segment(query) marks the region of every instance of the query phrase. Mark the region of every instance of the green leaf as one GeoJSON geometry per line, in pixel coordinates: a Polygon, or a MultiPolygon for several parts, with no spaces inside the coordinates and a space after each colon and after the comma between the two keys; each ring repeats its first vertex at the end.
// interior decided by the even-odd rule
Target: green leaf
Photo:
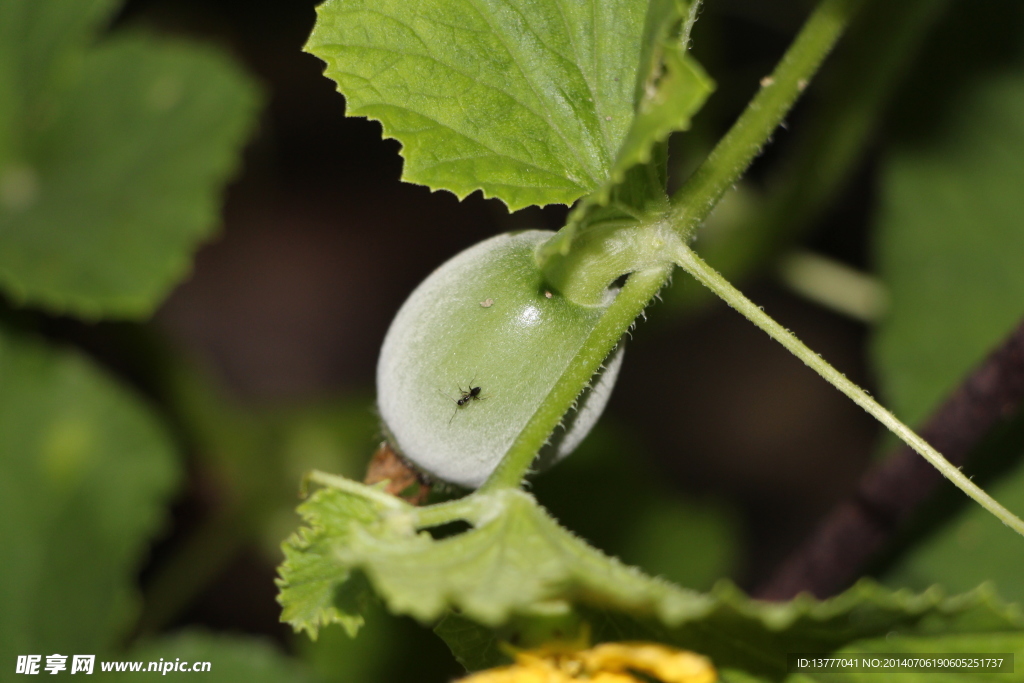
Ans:
{"type": "Polygon", "coordinates": [[[0,7],[0,86],[4,95],[0,109],[0,149],[7,149],[17,141],[16,130],[32,124],[32,119],[47,111],[46,94],[77,70],[80,56],[105,22],[109,21],[118,4],[117,0],[6,0],[0,7]]]}
{"type": "Polygon", "coordinates": [[[44,344],[0,331],[0,661],[11,662],[21,653],[104,653],[120,641],[135,611],[132,585],[146,544],[161,523],[165,504],[179,476],[174,451],[163,428],[137,398],[110,380],[78,354],[47,348],[44,344]]]}
{"type": "Polygon", "coordinates": [[[608,221],[634,221],[667,209],[666,142],[671,132],[688,129],[691,116],[699,110],[713,86],[698,64],[686,55],[683,41],[660,42],[659,60],[646,82],[633,124],[616,158],[607,181],[594,193],[584,199],[576,206],[559,236],[544,247],[544,254],[568,253],[571,242],[578,231],[590,225],[608,221]]]}
{"type": "Polygon", "coordinates": [[[928,135],[897,146],[886,157],[882,171],[882,196],[877,238],[880,273],[890,293],[891,309],[875,340],[874,355],[885,397],[901,418],[911,424],[924,418],[1010,331],[1024,315],[1024,275],[1020,255],[1024,253],[1024,195],[1019,190],[1019,179],[1024,176],[1024,68],[1012,73],[978,79],[928,135]]]}
{"type": "Polygon", "coordinates": [[[481,623],[498,626],[515,613],[565,608],[569,600],[612,606],[631,612],[656,614],[666,619],[680,619],[704,611],[710,602],[700,594],[651,578],[600,553],[558,525],[528,494],[514,489],[470,496],[447,506],[416,508],[372,488],[328,475],[314,474],[315,481],[327,484],[298,509],[308,525],[284,545],[286,561],[281,570],[279,599],[284,607],[283,620],[315,636],[319,626],[338,621],[354,634],[361,622],[356,606],[365,586],[360,580],[364,575],[393,612],[432,622],[452,608],[481,623]],[[425,528],[462,521],[473,526],[471,531],[434,541],[425,528]]]}
{"type": "Polygon", "coordinates": [[[235,169],[240,145],[251,127],[258,97],[253,83],[225,57],[213,49],[122,31],[92,47],[98,25],[112,9],[109,2],[70,2],[66,0],[9,0],[0,9],[0,285],[18,302],[86,317],[140,317],[149,314],[188,268],[190,253],[202,239],[209,236],[218,219],[220,187],[235,169]]]}
{"type": "MultiPolygon", "coordinates": [[[[160,675],[170,674],[206,676],[221,683],[308,683],[313,680],[296,661],[285,656],[270,643],[256,638],[220,635],[191,631],[149,642],[135,648],[123,656],[123,661],[142,662],[144,672],[151,661],[159,664],[184,662],[192,667],[195,663],[210,662],[209,672],[179,672],[169,671],[160,675]]],[[[140,674],[136,672],[112,673],[102,673],[99,657],[93,671],[101,680],[137,680],[140,674]]]]}
{"type": "Polygon", "coordinates": [[[424,508],[413,507],[376,489],[316,472],[311,479],[323,485],[300,509],[308,526],[286,543],[279,601],[285,606],[284,620],[314,636],[320,626],[338,621],[354,632],[358,625],[357,602],[370,586],[394,612],[430,622],[445,616],[439,630],[462,663],[475,667],[497,664],[501,640],[528,647],[558,636],[576,636],[585,622],[596,641],[638,639],[666,642],[710,656],[721,667],[780,677],[785,672],[786,652],[833,650],[858,640],[896,634],[1008,633],[1024,630],[1024,616],[999,602],[988,587],[951,599],[936,589],[921,594],[887,590],[867,581],[834,599],[820,602],[804,596],[782,605],[752,601],[728,583],[719,583],[710,594],[698,594],[649,577],[599,552],[562,528],[525,492],[505,489],[424,508]],[[472,529],[435,540],[426,529],[451,533],[451,522],[467,522],[472,529]]]}
{"type": "Polygon", "coordinates": [[[398,139],[403,144],[403,180],[453,192],[461,198],[480,188],[486,197],[499,197],[513,210],[534,204],[569,203],[600,188],[648,154],[671,118],[676,129],[685,125],[694,108],[702,102],[711,86],[690,59],[680,56],[681,72],[669,61],[670,75],[659,80],[671,86],[672,95],[663,95],[655,84],[662,70],[660,40],[681,25],[686,6],[671,0],[485,0],[433,0],[418,4],[414,12],[402,0],[330,0],[318,8],[318,21],[305,49],[328,63],[326,72],[346,97],[349,114],[381,121],[385,136],[398,139]],[[662,107],[681,107],[671,115],[656,113],[662,107]]]}
{"type": "Polygon", "coordinates": [[[304,629],[315,639],[320,627],[334,623],[340,623],[350,635],[354,636],[364,623],[358,602],[365,595],[366,587],[357,573],[358,562],[339,561],[334,555],[337,548],[346,548],[364,528],[375,526],[387,512],[402,509],[402,503],[388,501],[385,494],[375,489],[364,490],[353,483],[356,494],[334,493],[334,489],[324,489],[315,493],[311,499],[298,508],[308,526],[297,531],[283,546],[286,561],[281,567],[278,585],[281,590],[278,599],[283,608],[281,620],[290,624],[297,630],[304,629]]]}

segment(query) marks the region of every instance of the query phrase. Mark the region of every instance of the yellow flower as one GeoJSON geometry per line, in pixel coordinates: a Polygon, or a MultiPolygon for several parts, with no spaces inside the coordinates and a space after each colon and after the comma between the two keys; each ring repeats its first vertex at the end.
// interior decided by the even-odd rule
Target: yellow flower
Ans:
{"type": "Polygon", "coordinates": [[[560,645],[516,652],[514,664],[477,673],[463,679],[460,683],[572,683],[583,680],[593,683],[642,683],[633,673],[643,674],[665,683],[715,683],[717,674],[710,660],[698,654],[651,643],[625,642],[601,644],[589,649],[577,649],[570,646],[560,645]]]}

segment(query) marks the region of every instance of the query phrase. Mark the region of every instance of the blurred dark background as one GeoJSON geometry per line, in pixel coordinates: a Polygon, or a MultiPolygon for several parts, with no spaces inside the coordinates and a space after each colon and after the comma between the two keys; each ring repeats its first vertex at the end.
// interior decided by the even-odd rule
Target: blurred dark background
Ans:
{"type": "MultiPolygon", "coordinates": [[[[474,195],[459,203],[451,194],[402,183],[398,143],[382,139],[378,123],[345,118],[345,100],[321,74],[321,62],[300,50],[316,18],[313,0],[129,0],[116,22],[221,44],[261,79],[268,100],[256,134],[246,150],[243,169],[225,193],[222,234],[198,251],[192,275],[169,297],[153,323],[159,336],[189,357],[242,409],[286,408],[317,401],[347,400],[370,422],[376,354],[391,318],[407,295],[429,272],[456,252],[493,234],[515,228],[560,228],[566,208],[529,209],[510,216],[501,203],[474,195]]],[[[614,452],[593,444],[537,482],[535,492],[568,526],[629,560],[630,529],[611,530],[625,511],[601,514],[599,473],[638,469],[699,515],[711,509],[728,547],[718,555],[685,537],[662,543],[664,554],[714,556],[708,571],[754,587],[837,500],[850,491],[870,458],[879,432],[871,419],[758,330],[721,304],[685,298],[695,284],[679,273],[671,291],[636,330],[602,428],[614,452]],[[593,455],[596,470],[581,461],[593,455]]],[[[683,176],[724,132],[780,56],[811,6],[799,1],[718,0],[707,3],[693,34],[693,51],[719,86],[689,132],[674,143],[673,172],[683,176]]],[[[263,544],[249,540],[232,549],[163,628],[192,624],[268,635],[299,651],[312,647],[280,625],[273,579],[278,558],[263,544]]],[[[766,266],[741,283],[747,294],[853,379],[871,389],[865,358],[866,326],[792,294],[766,266]]],[[[868,144],[849,181],[799,241],[808,248],[852,267],[871,270],[866,224],[873,203],[872,144],[868,144]]],[[[190,482],[175,508],[174,518],[143,577],[147,582],[218,503],[218,484],[195,454],[190,482]]],[[[444,680],[459,671],[439,640],[413,623],[395,619],[390,638],[421,639],[420,653],[389,662],[381,679],[416,674],[424,680],[444,680]]],[[[820,96],[816,83],[753,168],[740,192],[761,190],[820,96]]],[[[116,325],[83,332],[102,360],[145,389],[147,380],[101,338],[116,325]]],[[[362,647],[325,635],[338,653],[374,650],[373,626],[362,647]]],[[[298,490],[298,475],[283,486],[298,490]]]]}

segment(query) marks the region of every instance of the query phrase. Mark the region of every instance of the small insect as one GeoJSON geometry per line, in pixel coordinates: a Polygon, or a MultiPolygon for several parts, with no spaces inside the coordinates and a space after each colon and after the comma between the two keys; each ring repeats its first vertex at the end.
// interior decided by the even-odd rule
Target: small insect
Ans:
{"type": "Polygon", "coordinates": [[[456,407],[448,423],[450,425],[454,418],[458,413],[459,409],[462,408],[471,401],[475,401],[484,400],[485,397],[481,396],[481,387],[477,386],[472,386],[474,381],[471,381],[467,390],[463,390],[460,385],[458,388],[460,395],[460,399],[455,399],[438,390],[439,393],[455,403],[456,407]]]}
{"type": "Polygon", "coordinates": [[[460,388],[461,398],[456,401],[458,406],[463,406],[471,400],[481,400],[480,395],[481,388],[479,386],[475,387],[471,386],[468,391],[464,391],[460,388]]]}

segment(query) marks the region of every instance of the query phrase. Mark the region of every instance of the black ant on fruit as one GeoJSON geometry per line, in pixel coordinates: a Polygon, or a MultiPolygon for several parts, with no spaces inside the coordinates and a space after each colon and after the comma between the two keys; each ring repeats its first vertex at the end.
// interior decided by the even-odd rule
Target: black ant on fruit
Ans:
{"type": "Polygon", "coordinates": [[[481,389],[479,386],[475,387],[471,386],[468,391],[464,391],[460,388],[461,398],[456,401],[457,406],[463,406],[471,400],[480,400],[480,393],[481,389]]]}
{"type": "Polygon", "coordinates": [[[455,403],[456,407],[448,423],[450,425],[454,418],[458,413],[459,409],[462,408],[471,401],[485,400],[481,395],[481,386],[473,386],[473,380],[470,381],[468,389],[464,391],[459,385],[458,389],[460,394],[460,399],[455,399],[438,390],[439,393],[455,403]]]}

